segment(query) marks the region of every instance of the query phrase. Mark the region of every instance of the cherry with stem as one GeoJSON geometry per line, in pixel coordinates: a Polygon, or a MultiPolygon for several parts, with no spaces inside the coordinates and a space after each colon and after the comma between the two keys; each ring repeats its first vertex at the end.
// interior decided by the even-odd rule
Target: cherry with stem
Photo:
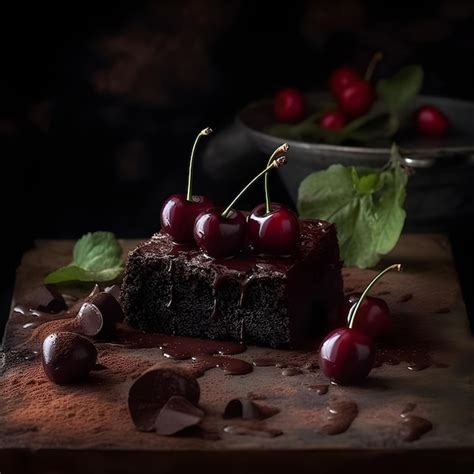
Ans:
{"type": "MultiPolygon", "coordinates": [[[[255,251],[262,254],[285,255],[291,254],[297,246],[300,235],[298,218],[292,210],[281,204],[271,202],[269,193],[268,176],[268,171],[264,177],[265,203],[257,206],[252,210],[248,217],[248,231],[250,243],[255,251]]],[[[287,152],[289,148],[288,144],[284,143],[273,152],[268,161],[268,166],[280,155],[287,152]]]]}
{"type": "Polygon", "coordinates": [[[383,57],[382,53],[376,53],[371,60],[367,69],[363,80],[356,81],[347,86],[340,94],[338,98],[340,109],[347,115],[353,118],[361,116],[368,112],[376,98],[376,94],[374,88],[370,83],[374,71],[377,64],[383,57]]]}
{"type": "Polygon", "coordinates": [[[378,338],[388,335],[392,329],[393,323],[388,306],[385,301],[380,298],[370,297],[368,294],[375,284],[388,272],[394,270],[401,271],[401,264],[394,264],[389,266],[375,276],[365,289],[361,295],[351,295],[353,303],[347,315],[348,327],[358,329],[364,332],[368,335],[374,338],[378,338]]]}
{"type": "Polygon", "coordinates": [[[196,217],[202,212],[212,207],[213,205],[212,201],[205,196],[193,195],[192,191],[194,162],[197,146],[200,138],[212,134],[212,128],[205,128],[199,132],[195,140],[191,153],[189,164],[187,188],[186,195],[182,194],[173,194],[166,199],[161,209],[160,218],[162,231],[170,235],[174,242],[181,244],[188,244],[193,242],[193,228],[196,217]]]}
{"type": "Polygon", "coordinates": [[[195,140],[192,149],[189,163],[188,174],[187,190],[186,199],[189,203],[193,201],[192,186],[193,182],[193,178],[194,160],[196,152],[197,145],[201,137],[210,135],[213,131],[211,128],[207,127],[200,131],[195,140]]]}
{"type": "Polygon", "coordinates": [[[194,225],[194,238],[197,245],[200,248],[209,256],[213,258],[228,258],[237,254],[243,247],[246,240],[246,229],[247,225],[245,216],[239,211],[233,208],[242,195],[258,180],[270,170],[281,166],[285,164],[287,160],[285,156],[281,156],[274,160],[262,171],[247,184],[224,210],[220,208],[212,208],[200,214],[197,218],[194,225]]]}
{"type": "Polygon", "coordinates": [[[385,328],[386,322],[366,319],[365,324],[360,310],[369,291],[380,278],[388,272],[394,269],[401,270],[401,264],[395,264],[388,267],[377,275],[368,285],[357,302],[351,307],[348,318],[349,326],[337,328],[326,336],[321,345],[319,357],[320,367],[323,372],[332,382],[340,384],[356,384],[361,382],[369,375],[375,360],[375,346],[372,335],[377,332],[372,329],[370,324],[378,324],[378,331],[385,328]],[[361,322],[356,325],[360,316],[361,322]]]}

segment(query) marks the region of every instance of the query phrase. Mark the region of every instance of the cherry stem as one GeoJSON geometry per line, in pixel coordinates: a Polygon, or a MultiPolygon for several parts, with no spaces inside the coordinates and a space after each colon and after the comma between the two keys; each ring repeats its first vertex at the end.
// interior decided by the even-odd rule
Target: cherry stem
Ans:
{"type": "Polygon", "coordinates": [[[195,140],[191,153],[189,165],[187,190],[186,199],[188,201],[192,201],[192,192],[193,170],[194,158],[197,145],[199,140],[202,136],[206,136],[212,133],[212,129],[208,127],[199,132],[195,140]]]}
{"type": "MultiPolygon", "coordinates": [[[[286,142],[274,150],[268,161],[267,166],[268,166],[277,158],[287,152],[289,146],[286,142]]],[[[268,176],[267,172],[264,179],[265,197],[266,214],[271,213],[271,204],[269,195],[268,176]]]]}
{"type": "Polygon", "coordinates": [[[234,199],[220,215],[224,218],[228,217],[229,214],[235,204],[238,200],[258,179],[264,175],[273,168],[277,168],[283,165],[287,162],[287,158],[285,156],[281,156],[275,160],[270,163],[267,167],[251,180],[240,192],[234,199]]]}
{"type": "Polygon", "coordinates": [[[370,290],[379,279],[388,272],[394,269],[398,271],[402,270],[401,264],[393,264],[382,271],[377,275],[375,277],[367,286],[364,291],[361,295],[356,304],[352,306],[349,312],[348,318],[349,324],[349,328],[352,328],[355,320],[356,315],[362,302],[370,290]]]}
{"type": "Polygon", "coordinates": [[[370,81],[375,70],[376,65],[383,59],[383,54],[382,52],[378,52],[373,55],[373,56],[367,68],[364,78],[364,80],[368,82],[370,81]]]}

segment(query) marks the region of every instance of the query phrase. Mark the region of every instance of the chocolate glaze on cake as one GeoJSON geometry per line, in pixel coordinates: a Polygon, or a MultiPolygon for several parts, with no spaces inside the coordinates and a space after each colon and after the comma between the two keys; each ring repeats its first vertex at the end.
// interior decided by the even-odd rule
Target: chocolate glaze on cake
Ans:
{"type": "Polygon", "coordinates": [[[231,339],[275,347],[297,346],[306,338],[312,335],[321,327],[326,325],[342,294],[341,266],[335,226],[327,222],[316,221],[301,221],[301,244],[291,257],[257,256],[248,252],[227,260],[213,260],[197,249],[192,247],[174,244],[168,235],[158,233],[129,253],[121,297],[127,323],[139,330],[197,337],[231,339]]]}

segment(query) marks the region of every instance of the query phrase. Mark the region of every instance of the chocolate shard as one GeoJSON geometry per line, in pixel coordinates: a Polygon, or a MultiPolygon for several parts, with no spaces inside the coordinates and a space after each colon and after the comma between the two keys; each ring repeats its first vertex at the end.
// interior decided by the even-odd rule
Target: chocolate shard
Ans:
{"type": "Polygon", "coordinates": [[[59,292],[54,285],[47,284],[39,286],[32,290],[26,297],[26,306],[33,311],[34,309],[50,313],[59,313],[59,312],[67,309],[66,303],[63,297],[59,292]]]}
{"type": "Polygon", "coordinates": [[[124,316],[120,304],[117,300],[111,293],[99,292],[86,299],[81,306],[76,317],[76,322],[80,333],[89,336],[105,336],[113,334],[115,330],[116,323],[121,322],[124,316]]]}
{"type": "Polygon", "coordinates": [[[120,304],[120,300],[121,286],[114,284],[104,289],[104,292],[110,294],[115,297],[115,298],[120,304]]]}
{"type": "Polygon", "coordinates": [[[172,396],[182,396],[194,405],[198,404],[200,396],[200,388],[197,380],[186,371],[175,368],[152,367],[144,373],[134,382],[129,391],[128,400],[128,406],[131,417],[137,429],[141,431],[153,431],[155,428],[155,422],[161,410],[172,396]]]}
{"type": "Polygon", "coordinates": [[[229,401],[224,411],[223,417],[224,419],[237,418],[241,418],[247,420],[260,420],[268,418],[280,412],[278,408],[255,403],[254,401],[246,398],[236,398],[229,401]]]}
{"type": "Polygon", "coordinates": [[[172,396],[166,403],[158,414],[154,424],[155,430],[158,435],[170,436],[178,433],[187,428],[198,425],[204,417],[204,412],[182,396],[172,396]]]}

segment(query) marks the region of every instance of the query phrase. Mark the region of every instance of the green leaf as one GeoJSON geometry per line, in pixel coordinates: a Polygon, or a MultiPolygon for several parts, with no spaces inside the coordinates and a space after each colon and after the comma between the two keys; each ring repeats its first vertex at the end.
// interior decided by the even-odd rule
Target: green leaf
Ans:
{"type": "Polygon", "coordinates": [[[390,78],[379,80],[376,86],[378,96],[384,103],[391,114],[400,114],[403,110],[409,106],[411,101],[417,96],[421,89],[423,81],[423,70],[421,66],[414,65],[402,68],[399,72],[390,78]]]}
{"type": "Polygon", "coordinates": [[[123,270],[122,253],[122,248],[113,233],[100,231],[86,234],[79,239],[74,246],[72,262],[68,265],[58,269],[46,276],[45,283],[58,283],[74,281],[95,282],[104,282],[111,281],[119,277],[123,270]]]}
{"type": "Polygon", "coordinates": [[[364,268],[376,265],[382,256],[393,248],[398,240],[405,221],[405,212],[403,208],[407,178],[397,156],[397,149],[392,149],[393,155],[388,169],[379,170],[332,165],[326,170],[314,173],[303,180],[299,188],[298,209],[301,217],[327,220],[335,223],[342,257],[346,265],[364,268]]]}
{"type": "Polygon", "coordinates": [[[379,182],[379,173],[373,173],[363,174],[359,176],[358,170],[354,166],[352,169],[352,178],[354,186],[356,190],[359,194],[367,194],[375,192],[377,190],[379,182]]]}

